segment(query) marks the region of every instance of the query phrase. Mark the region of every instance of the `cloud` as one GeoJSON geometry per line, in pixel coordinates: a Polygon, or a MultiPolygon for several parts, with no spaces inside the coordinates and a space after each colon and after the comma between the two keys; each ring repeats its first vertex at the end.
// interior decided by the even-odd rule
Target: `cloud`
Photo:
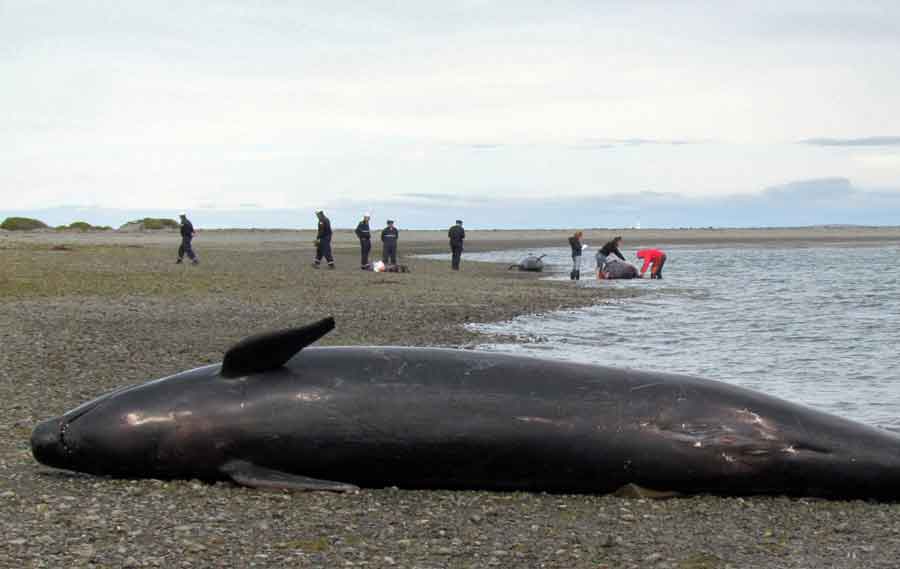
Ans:
{"type": "Polygon", "coordinates": [[[589,138],[578,139],[571,147],[579,149],[610,149],[620,147],[651,146],[676,146],[702,143],[701,141],[685,139],[660,139],[638,138],[589,138]]]}
{"type": "MultiPolygon", "coordinates": [[[[518,197],[513,187],[504,194],[487,191],[479,199],[462,199],[452,194],[410,193],[364,203],[344,200],[330,204],[325,210],[336,228],[353,228],[364,211],[371,211],[375,228],[390,216],[403,229],[445,229],[456,219],[464,219],[467,227],[474,229],[604,228],[629,227],[639,222],[644,227],[775,227],[821,225],[897,225],[900,218],[900,190],[877,190],[860,188],[844,177],[801,179],[766,188],[754,194],[733,194],[714,197],[692,197],[672,192],[646,191],[634,194],[619,193],[584,195],[565,195],[549,192],[544,197],[518,197]]],[[[197,227],[314,228],[315,219],[311,211],[298,209],[196,208],[188,211],[197,227]]],[[[0,218],[13,215],[35,217],[53,225],[67,224],[77,219],[100,225],[118,226],[129,220],[144,217],[171,217],[176,213],[170,210],[126,210],[73,207],[25,211],[0,211],[0,218]]]]}
{"type": "Polygon", "coordinates": [[[678,145],[697,144],[693,141],[680,139],[656,139],[634,138],[630,138],[626,139],[619,139],[614,141],[615,143],[630,146],[653,145],[678,145]]]}
{"type": "Polygon", "coordinates": [[[453,201],[459,199],[459,196],[455,194],[445,193],[402,193],[397,195],[398,201],[402,202],[410,199],[418,201],[431,202],[442,202],[453,201]]]}
{"type": "Polygon", "coordinates": [[[800,141],[800,143],[817,146],[859,147],[888,146],[900,146],[900,136],[871,136],[873,137],[851,138],[842,139],[840,138],[813,138],[800,141]]]}
{"type": "Polygon", "coordinates": [[[846,198],[859,191],[852,186],[850,179],[835,177],[795,181],[782,185],[766,188],[761,196],[765,199],[785,202],[789,201],[820,200],[824,199],[837,200],[846,198]]]}
{"type": "Polygon", "coordinates": [[[467,147],[473,150],[494,150],[499,149],[504,147],[504,144],[494,143],[476,143],[474,144],[469,144],[467,147]]]}

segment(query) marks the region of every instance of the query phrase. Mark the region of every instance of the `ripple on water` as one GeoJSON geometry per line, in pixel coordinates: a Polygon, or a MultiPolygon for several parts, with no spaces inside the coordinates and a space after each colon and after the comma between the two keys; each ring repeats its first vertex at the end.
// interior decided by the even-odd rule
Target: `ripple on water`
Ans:
{"type": "MultiPolygon", "coordinates": [[[[900,431],[900,295],[896,294],[900,278],[896,247],[855,247],[711,248],[662,246],[669,254],[664,281],[614,282],[587,281],[580,286],[641,287],[641,295],[578,310],[520,318],[504,323],[470,325],[472,329],[493,334],[542,338],[541,343],[501,344],[482,348],[605,365],[670,371],[727,381],[886,428],[900,431]]],[[[550,276],[563,280],[570,267],[566,249],[542,249],[550,276]]],[[[505,251],[466,256],[468,260],[514,263],[528,251],[505,251]]],[[[584,273],[593,273],[593,255],[587,255],[584,273]]]]}

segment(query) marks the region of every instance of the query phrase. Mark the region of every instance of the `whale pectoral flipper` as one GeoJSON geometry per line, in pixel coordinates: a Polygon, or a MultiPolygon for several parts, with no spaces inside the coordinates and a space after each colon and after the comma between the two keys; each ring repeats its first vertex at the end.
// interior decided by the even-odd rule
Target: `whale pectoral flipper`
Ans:
{"type": "Polygon", "coordinates": [[[236,483],[248,487],[264,489],[284,489],[289,490],[312,491],[356,492],[360,488],[352,484],[318,479],[292,474],[281,471],[259,466],[247,461],[239,460],[232,460],[222,466],[221,471],[236,483]]]}
{"type": "Polygon", "coordinates": [[[333,329],[336,325],[332,316],[304,327],[260,334],[243,339],[228,350],[224,357],[220,372],[223,377],[236,377],[273,370],[283,365],[302,349],[316,341],[333,329]]]}
{"type": "Polygon", "coordinates": [[[612,495],[622,498],[649,499],[664,499],[682,496],[682,494],[676,491],[662,491],[644,487],[634,483],[627,483],[612,493],[612,495]]]}

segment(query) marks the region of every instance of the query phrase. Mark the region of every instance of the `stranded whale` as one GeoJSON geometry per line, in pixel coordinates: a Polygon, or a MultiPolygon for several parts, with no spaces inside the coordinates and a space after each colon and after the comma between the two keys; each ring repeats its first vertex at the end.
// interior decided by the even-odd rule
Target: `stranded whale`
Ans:
{"type": "Polygon", "coordinates": [[[510,265],[509,269],[517,269],[521,271],[538,272],[542,272],[544,267],[544,263],[542,259],[545,255],[536,256],[530,253],[529,255],[520,260],[517,264],[510,265]]]}
{"type": "Polygon", "coordinates": [[[900,496],[900,436],[735,386],[689,377],[451,349],[372,347],[304,348],[329,331],[335,323],[329,318],[307,327],[251,337],[230,348],[222,362],[110,393],[36,426],[30,443],[36,460],[54,467],[112,476],[229,480],[253,487],[346,490],[358,487],[450,488],[606,493],[630,484],[658,490],[729,495],[768,494],[897,500],[900,496]]]}

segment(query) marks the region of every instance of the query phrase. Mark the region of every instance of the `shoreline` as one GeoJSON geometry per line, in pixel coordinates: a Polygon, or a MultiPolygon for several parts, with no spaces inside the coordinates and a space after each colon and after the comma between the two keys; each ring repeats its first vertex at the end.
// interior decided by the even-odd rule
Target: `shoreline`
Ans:
{"type": "MultiPolygon", "coordinates": [[[[464,330],[463,325],[611,301],[633,293],[597,287],[573,287],[489,263],[463,261],[461,273],[450,272],[449,263],[406,256],[419,252],[446,252],[446,236],[433,231],[417,241],[415,232],[401,233],[400,255],[413,271],[407,274],[362,272],[356,268],[355,242],[336,241],[337,271],[311,269],[311,232],[215,234],[203,231],[195,242],[201,266],[174,265],[175,234],[115,238],[75,236],[0,239],[0,410],[0,517],[7,547],[0,549],[0,567],[404,567],[425,569],[451,567],[646,567],[676,569],[743,567],[895,567],[900,554],[900,504],[767,497],[727,498],[699,496],[660,501],[609,496],[451,491],[365,490],[358,495],[263,493],[224,483],[209,485],[196,481],[120,480],[55,471],[35,463],[27,440],[35,423],[112,389],[218,361],[228,346],[253,332],[308,323],[331,312],[339,325],[320,345],[432,345],[468,348],[497,338],[464,330]]],[[[522,248],[539,246],[532,235],[483,240],[493,248],[508,241],[522,248]]]]}
{"type": "MultiPolygon", "coordinates": [[[[862,245],[894,242],[900,244],[900,227],[821,227],[792,228],[721,229],[584,229],[584,242],[597,246],[617,235],[621,235],[627,247],[636,246],[694,245],[749,246],[760,244],[811,245],[862,245]]],[[[161,246],[178,242],[179,237],[176,231],[102,231],[45,230],[18,232],[0,230],[0,245],[17,243],[54,244],[58,243],[100,245],[104,244],[161,246]]],[[[315,230],[253,229],[204,229],[200,226],[195,244],[217,248],[249,248],[306,249],[315,238],[315,230]]],[[[472,252],[514,248],[567,246],[567,239],[574,230],[536,230],[467,230],[466,250],[472,252]]],[[[400,254],[442,252],[448,250],[446,230],[407,230],[400,228],[400,254]]],[[[355,249],[359,246],[351,229],[335,229],[333,243],[336,249],[355,249]]],[[[379,250],[378,238],[373,238],[373,249],[379,250]]]]}

